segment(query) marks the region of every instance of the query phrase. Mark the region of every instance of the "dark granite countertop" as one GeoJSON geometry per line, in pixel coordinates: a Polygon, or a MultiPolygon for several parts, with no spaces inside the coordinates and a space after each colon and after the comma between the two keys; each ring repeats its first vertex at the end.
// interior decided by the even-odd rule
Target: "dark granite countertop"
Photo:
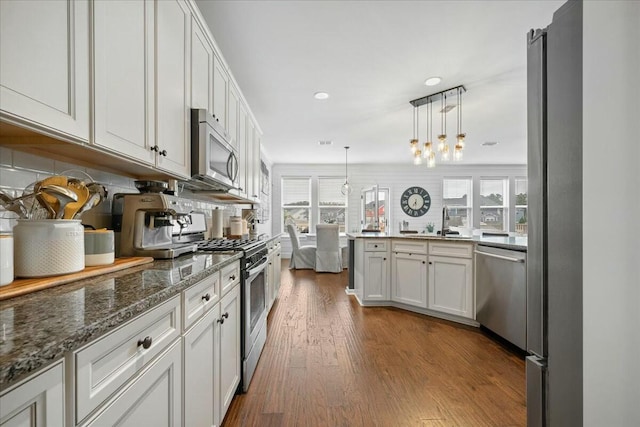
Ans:
{"type": "Polygon", "coordinates": [[[377,233],[347,233],[348,239],[369,238],[377,238],[409,239],[445,241],[449,242],[472,243],[489,246],[527,252],[527,236],[453,236],[449,235],[445,238],[435,235],[423,234],[419,233],[413,234],[399,234],[377,233]]]}
{"type": "Polygon", "coordinates": [[[183,290],[241,257],[239,253],[198,254],[180,256],[173,260],[158,260],[151,263],[88,279],[78,281],[6,300],[0,302],[0,390],[5,389],[33,372],[62,358],[65,352],[74,350],[109,332],[138,315],[178,294],[183,290]]]}

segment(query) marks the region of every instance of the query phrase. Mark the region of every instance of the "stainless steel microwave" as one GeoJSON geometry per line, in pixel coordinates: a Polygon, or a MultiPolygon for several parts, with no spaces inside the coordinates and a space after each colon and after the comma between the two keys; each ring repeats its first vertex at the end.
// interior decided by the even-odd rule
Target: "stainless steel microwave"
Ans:
{"type": "Polygon", "coordinates": [[[191,154],[192,184],[200,183],[200,189],[207,189],[227,192],[232,191],[242,191],[238,186],[238,155],[232,144],[231,138],[217,119],[204,109],[191,109],[191,154]]]}

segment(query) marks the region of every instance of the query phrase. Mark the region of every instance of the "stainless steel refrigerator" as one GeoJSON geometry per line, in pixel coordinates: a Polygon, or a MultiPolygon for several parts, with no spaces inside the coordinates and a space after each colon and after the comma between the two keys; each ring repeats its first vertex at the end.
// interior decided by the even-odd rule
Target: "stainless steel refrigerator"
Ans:
{"type": "Polygon", "coordinates": [[[527,423],[528,427],[547,426],[582,426],[582,149],[582,2],[570,0],[556,11],[549,26],[541,30],[533,30],[527,35],[528,85],[527,91],[528,113],[528,226],[527,281],[527,350],[530,355],[526,360],[527,404],[527,423]]]}

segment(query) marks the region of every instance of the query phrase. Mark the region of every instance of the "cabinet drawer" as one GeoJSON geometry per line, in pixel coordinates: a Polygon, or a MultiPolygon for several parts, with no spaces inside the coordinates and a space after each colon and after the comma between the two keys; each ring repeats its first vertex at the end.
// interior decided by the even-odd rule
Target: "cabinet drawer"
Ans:
{"type": "Polygon", "coordinates": [[[240,279],[240,266],[239,262],[235,262],[221,269],[221,288],[220,295],[223,296],[231,289],[233,285],[237,283],[240,279]]]}
{"type": "Polygon", "coordinates": [[[135,374],[179,336],[181,332],[180,297],[176,297],[152,309],[84,348],[74,353],[76,381],[76,423],[81,421],[124,384],[128,382],[135,374]],[[146,344],[142,341],[150,337],[146,344]]]}
{"type": "Polygon", "coordinates": [[[383,252],[387,251],[387,241],[383,240],[365,240],[364,245],[365,243],[365,247],[364,250],[368,252],[383,252]]]}
{"type": "Polygon", "coordinates": [[[218,302],[220,297],[220,272],[218,270],[210,276],[192,286],[183,292],[183,320],[184,330],[188,329],[191,325],[218,302]]]}
{"type": "Polygon", "coordinates": [[[395,252],[411,253],[420,254],[427,254],[427,242],[414,241],[406,240],[394,240],[392,243],[392,251],[395,252]]]}
{"type": "Polygon", "coordinates": [[[473,245],[468,243],[461,243],[439,242],[429,242],[429,255],[447,256],[452,257],[471,258],[473,250],[473,245]]]}

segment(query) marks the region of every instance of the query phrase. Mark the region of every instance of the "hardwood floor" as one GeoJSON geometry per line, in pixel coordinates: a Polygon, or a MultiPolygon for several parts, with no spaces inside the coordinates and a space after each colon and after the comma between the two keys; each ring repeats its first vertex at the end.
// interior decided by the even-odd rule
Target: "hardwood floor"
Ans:
{"type": "Polygon", "coordinates": [[[426,426],[526,426],[524,361],[476,329],[392,308],[361,308],[355,299],[345,294],[348,274],[315,273],[309,270],[288,271],[288,260],[283,260],[282,281],[279,298],[274,305],[268,320],[268,339],[248,393],[236,396],[222,426],[426,426]]]}

